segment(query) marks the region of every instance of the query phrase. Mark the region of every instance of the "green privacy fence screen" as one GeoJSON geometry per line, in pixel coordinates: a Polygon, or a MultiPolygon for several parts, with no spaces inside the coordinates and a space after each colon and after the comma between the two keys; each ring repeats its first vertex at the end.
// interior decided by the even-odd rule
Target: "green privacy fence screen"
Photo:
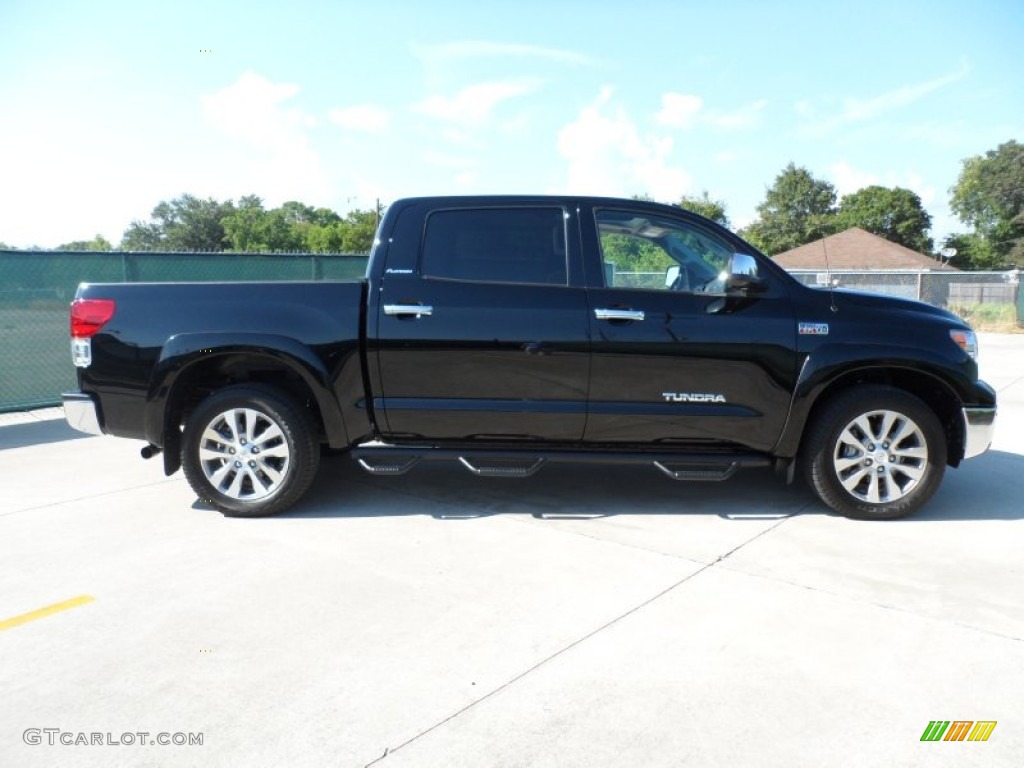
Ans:
{"type": "Polygon", "coordinates": [[[58,404],[61,392],[76,388],[75,371],[69,358],[68,307],[79,282],[220,282],[319,280],[346,280],[364,276],[367,256],[348,254],[285,254],[74,252],[23,251],[0,251],[0,413],[58,404]]]}

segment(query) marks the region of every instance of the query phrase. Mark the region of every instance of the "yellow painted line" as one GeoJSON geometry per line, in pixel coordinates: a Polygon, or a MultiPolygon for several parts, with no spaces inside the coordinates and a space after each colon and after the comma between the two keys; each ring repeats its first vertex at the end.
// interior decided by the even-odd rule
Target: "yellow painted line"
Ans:
{"type": "Polygon", "coordinates": [[[47,606],[43,608],[0,621],[0,631],[6,630],[68,609],[89,603],[94,601],[94,597],[87,595],[83,595],[78,597],[58,603],[47,606]]]}

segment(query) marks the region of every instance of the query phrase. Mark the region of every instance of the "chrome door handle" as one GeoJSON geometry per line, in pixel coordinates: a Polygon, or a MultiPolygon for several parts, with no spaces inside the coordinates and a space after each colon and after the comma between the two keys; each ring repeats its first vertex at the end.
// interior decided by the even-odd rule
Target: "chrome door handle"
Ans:
{"type": "Polygon", "coordinates": [[[619,309],[597,308],[594,311],[596,319],[601,320],[611,320],[642,321],[646,318],[643,310],[619,309]]]}
{"type": "Polygon", "coordinates": [[[382,306],[385,314],[390,316],[411,315],[415,315],[417,318],[424,315],[431,316],[433,312],[433,306],[414,304],[387,304],[382,306]]]}

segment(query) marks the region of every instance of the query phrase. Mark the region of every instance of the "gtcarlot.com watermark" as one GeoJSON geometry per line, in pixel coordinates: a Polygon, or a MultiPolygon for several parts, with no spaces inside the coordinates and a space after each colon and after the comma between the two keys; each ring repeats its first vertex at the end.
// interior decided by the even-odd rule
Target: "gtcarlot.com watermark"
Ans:
{"type": "Polygon", "coordinates": [[[26,745],[106,746],[203,746],[204,733],[162,732],[157,733],[145,732],[125,732],[118,734],[107,732],[85,732],[65,731],[59,728],[27,728],[21,736],[26,745]]]}

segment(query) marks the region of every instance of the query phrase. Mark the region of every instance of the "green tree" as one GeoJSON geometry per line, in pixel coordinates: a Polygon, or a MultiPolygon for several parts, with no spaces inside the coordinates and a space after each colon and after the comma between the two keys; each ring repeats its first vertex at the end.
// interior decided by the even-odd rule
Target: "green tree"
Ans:
{"type": "Polygon", "coordinates": [[[694,212],[723,226],[731,229],[731,224],[726,212],[726,206],[723,201],[711,199],[708,191],[704,190],[699,197],[695,196],[683,196],[677,205],[683,209],[694,212]]]}
{"type": "Polygon", "coordinates": [[[956,184],[951,189],[951,208],[963,222],[973,228],[973,234],[985,241],[991,256],[1003,263],[1024,261],[1024,145],[1012,139],[983,154],[965,159],[956,184]]]}
{"type": "Polygon", "coordinates": [[[308,222],[296,219],[288,209],[282,207],[268,211],[264,225],[265,231],[266,250],[274,252],[291,252],[304,250],[304,230],[311,226],[308,222]]]}
{"type": "Polygon", "coordinates": [[[911,190],[897,187],[891,188],[873,185],[843,197],[840,203],[836,221],[837,231],[858,227],[896,243],[923,253],[931,253],[933,246],[932,239],[927,235],[931,225],[931,217],[925,210],[919,196],[911,190]]]}
{"type": "Polygon", "coordinates": [[[663,272],[670,266],[676,263],[661,247],[639,236],[609,233],[600,237],[604,261],[615,265],[616,271],[629,272],[663,272]]]}
{"type": "MultiPolygon", "coordinates": [[[[316,208],[294,201],[287,201],[278,210],[282,219],[289,226],[294,249],[318,252],[332,250],[325,244],[331,239],[329,234],[335,225],[342,221],[341,217],[331,209],[321,207],[316,208]]],[[[340,236],[333,239],[340,240],[340,236]]]]}
{"type": "Polygon", "coordinates": [[[305,247],[308,251],[316,253],[333,252],[343,252],[343,245],[347,227],[340,219],[336,222],[321,226],[311,226],[304,234],[305,247]]]}
{"type": "Polygon", "coordinates": [[[381,214],[381,210],[355,210],[348,213],[344,218],[345,230],[341,250],[347,253],[368,253],[372,247],[381,214]]]}
{"type": "Polygon", "coordinates": [[[956,268],[966,270],[995,270],[1004,266],[1004,257],[994,252],[991,244],[987,239],[975,233],[959,233],[948,236],[943,242],[943,248],[950,247],[956,249],[956,254],[948,263],[956,268]]]}
{"type": "MultiPolygon", "coordinates": [[[[327,220],[323,225],[313,225],[306,231],[306,246],[310,251],[317,252],[366,253],[372,249],[381,210],[355,210],[349,212],[344,219],[331,212],[335,220],[327,220]]],[[[317,209],[323,211],[327,209],[317,209]]]]}
{"type": "Polygon", "coordinates": [[[247,205],[244,217],[239,218],[233,215],[225,218],[225,228],[229,235],[233,232],[232,242],[239,241],[235,246],[236,250],[268,252],[290,252],[304,249],[303,236],[300,228],[305,225],[301,219],[295,215],[295,206],[302,205],[297,203],[289,203],[284,206],[267,211],[262,208],[262,202],[257,198],[243,198],[247,205]],[[259,203],[258,207],[253,204],[253,200],[259,203]]]}
{"type": "Polygon", "coordinates": [[[223,218],[221,222],[229,245],[233,251],[261,251],[269,249],[265,243],[265,228],[266,212],[260,197],[253,195],[248,195],[240,198],[234,210],[223,218]]]}
{"type": "Polygon", "coordinates": [[[86,241],[85,240],[73,241],[57,246],[57,250],[70,251],[110,251],[113,247],[111,243],[98,233],[92,240],[86,241]]]}
{"type": "Polygon", "coordinates": [[[161,201],[153,210],[150,221],[133,221],[124,234],[121,247],[130,250],[172,250],[219,251],[225,248],[239,252],[338,252],[365,253],[371,249],[382,209],[353,211],[343,217],[327,207],[313,207],[297,201],[288,201],[277,208],[267,210],[262,199],[254,194],[241,197],[236,205],[231,199],[221,203],[211,199],[205,200],[187,194],[170,201],[161,201]]]}
{"type": "Polygon", "coordinates": [[[773,255],[835,233],[836,191],[832,184],[824,180],[815,179],[808,170],[790,162],[776,178],[773,185],[767,189],[765,199],[757,208],[758,218],[740,234],[763,251],[773,255]]]}
{"type": "Polygon", "coordinates": [[[121,250],[136,250],[140,251],[157,250],[165,247],[166,236],[162,228],[158,223],[133,220],[123,234],[120,246],[121,250]]]}
{"type": "Polygon", "coordinates": [[[232,250],[254,252],[308,251],[317,252],[341,250],[347,230],[342,218],[330,208],[315,208],[296,201],[288,201],[278,208],[266,210],[261,199],[256,196],[246,196],[240,199],[234,212],[224,218],[223,223],[232,250]]]}
{"type": "Polygon", "coordinates": [[[152,210],[150,222],[133,221],[124,234],[121,247],[129,250],[160,249],[180,251],[222,251],[229,241],[221,220],[236,210],[231,200],[220,203],[213,199],[200,199],[188,193],[170,201],[162,201],[152,210]]]}

